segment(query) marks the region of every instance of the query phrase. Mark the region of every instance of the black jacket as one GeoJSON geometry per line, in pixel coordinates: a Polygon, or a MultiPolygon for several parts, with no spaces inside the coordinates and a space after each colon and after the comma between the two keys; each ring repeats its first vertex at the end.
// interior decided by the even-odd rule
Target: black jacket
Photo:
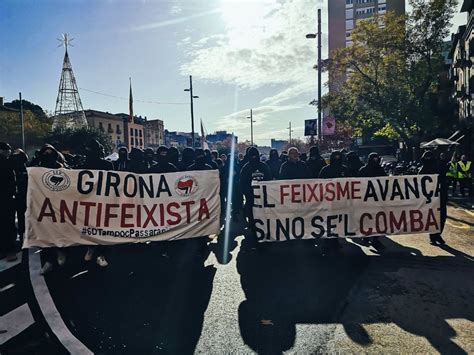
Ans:
{"type": "Polygon", "coordinates": [[[306,164],[302,161],[293,162],[287,161],[282,164],[279,175],[279,179],[284,180],[305,179],[309,176],[306,164]]]}

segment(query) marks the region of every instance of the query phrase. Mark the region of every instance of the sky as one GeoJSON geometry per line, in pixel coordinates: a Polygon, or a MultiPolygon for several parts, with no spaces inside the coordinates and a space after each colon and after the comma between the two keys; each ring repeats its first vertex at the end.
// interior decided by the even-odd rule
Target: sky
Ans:
{"type": "MultiPolygon", "coordinates": [[[[16,99],[21,90],[23,98],[54,112],[64,53],[64,49],[58,40],[62,33],[69,33],[73,39],[69,53],[84,109],[92,109],[114,113],[128,112],[129,77],[133,80],[134,114],[164,121],[165,130],[191,131],[189,93],[183,91],[189,87],[189,75],[193,76],[193,93],[200,97],[194,101],[195,126],[198,131],[201,117],[208,134],[220,129],[234,132],[241,141],[250,139],[250,121],[247,117],[253,108],[254,126],[254,142],[259,145],[270,145],[270,138],[288,139],[288,122],[292,121],[293,137],[303,138],[304,119],[317,118],[316,108],[307,104],[317,96],[317,72],[312,68],[317,59],[316,41],[306,39],[304,34],[316,31],[316,8],[322,8],[323,46],[323,58],[327,58],[327,4],[327,0],[297,0],[289,1],[267,0],[168,0],[0,0],[0,94],[7,102],[16,99]]],[[[466,14],[456,14],[453,23],[453,31],[466,20],[466,14]]]]}

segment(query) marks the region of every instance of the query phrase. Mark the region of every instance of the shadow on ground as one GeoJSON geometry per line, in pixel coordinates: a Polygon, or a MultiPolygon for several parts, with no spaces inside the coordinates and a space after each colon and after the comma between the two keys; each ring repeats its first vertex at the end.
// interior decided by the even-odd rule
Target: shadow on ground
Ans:
{"type": "MultiPolygon", "coordinates": [[[[407,332],[426,338],[434,348],[443,353],[466,353],[450,339],[457,334],[446,319],[461,319],[474,320],[474,308],[471,301],[474,294],[473,290],[474,280],[474,264],[469,256],[448,246],[443,247],[453,257],[423,257],[419,250],[403,246],[388,238],[381,237],[380,241],[387,247],[379,256],[366,256],[356,244],[343,241],[344,247],[338,256],[322,256],[319,248],[313,247],[309,241],[300,241],[264,244],[255,249],[251,246],[242,246],[237,260],[242,286],[247,299],[239,307],[239,319],[241,334],[246,344],[260,354],[279,354],[294,347],[296,324],[311,324],[340,323],[351,340],[365,348],[375,342],[364,328],[364,324],[383,323],[393,323],[407,332]]],[[[325,348],[325,343],[320,349],[330,351],[346,351],[336,345],[333,349],[325,348]]]]}
{"type": "Polygon", "coordinates": [[[96,354],[146,354],[159,353],[192,354],[201,334],[204,314],[210,298],[215,270],[213,266],[203,266],[208,254],[205,239],[200,238],[179,241],[134,245],[115,246],[109,249],[110,267],[101,269],[91,263],[85,268],[82,259],[84,248],[75,248],[69,253],[67,267],[47,275],[47,282],[54,300],[66,324],[77,337],[96,354]],[[86,270],[88,272],[72,277],[78,273],[86,270]]]}

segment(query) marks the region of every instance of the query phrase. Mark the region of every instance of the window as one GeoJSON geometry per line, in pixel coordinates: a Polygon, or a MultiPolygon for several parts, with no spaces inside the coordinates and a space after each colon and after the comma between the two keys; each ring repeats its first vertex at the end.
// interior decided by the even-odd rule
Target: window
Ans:
{"type": "Polygon", "coordinates": [[[139,130],[139,137],[142,137],[142,130],[139,130]]]}
{"type": "Polygon", "coordinates": [[[135,134],[136,138],[138,135],[138,131],[139,130],[135,129],[135,134]]]}
{"type": "Polygon", "coordinates": [[[135,146],[138,146],[138,138],[135,137],[135,146]]]}
{"type": "Polygon", "coordinates": [[[143,146],[143,142],[141,138],[140,141],[140,146],[143,146]]]}
{"type": "Polygon", "coordinates": [[[130,136],[133,136],[133,128],[130,128],[130,136]]]}
{"type": "Polygon", "coordinates": [[[102,132],[104,130],[103,125],[103,123],[101,122],[99,122],[99,128],[102,132]]]}

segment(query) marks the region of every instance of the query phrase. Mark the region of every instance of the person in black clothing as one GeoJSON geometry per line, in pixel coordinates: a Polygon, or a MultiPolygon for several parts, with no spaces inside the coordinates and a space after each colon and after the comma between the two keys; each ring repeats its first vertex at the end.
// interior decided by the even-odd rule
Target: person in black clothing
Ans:
{"type": "Polygon", "coordinates": [[[156,164],[155,157],[155,153],[153,149],[151,148],[147,148],[144,150],[143,157],[143,166],[144,164],[143,170],[144,168],[143,172],[147,171],[153,166],[156,164]]]}
{"type": "Polygon", "coordinates": [[[179,150],[175,147],[170,147],[168,150],[167,158],[168,162],[172,164],[177,168],[178,168],[179,160],[179,150]]]}
{"type": "Polygon", "coordinates": [[[438,164],[431,151],[426,151],[423,155],[421,159],[422,163],[423,164],[418,173],[421,174],[439,174],[438,178],[438,182],[440,194],[440,233],[429,234],[430,240],[431,245],[443,245],[446,243],[441,235],[444,229],[445,224],[447,216],[447,211],[448,189],[446,176],[447,168],[446,164],[438,164]]]}
{"type": "Polygon", "coordinates": [[[211,165],[207,164],[207,159],[206,157],[203,149],[199,148],[195,150],[195,162],[189,166],[188,166],[187,170],[189,171],[198,170],[213,170],[213,168],[211,165]]]}
{"type": "Polygon", "coordinates": [[[118,151],[118,158],[114,163],[114,170],[119,171],[131,171],[130,162],[130,160],[128,154],[128,149],[125,147],[120,147],[118,151]]]}
{"type": "Polygon", "coordinates": [[[300,179],[304,179],[308,178],[308,173],[306,164],[299,159],[299,152],[297,148],[293,147],[288,150],[288,161],[282,164],[279,175],[279,179],[284,180],[300,179]]]}
{"type": "Polygon", "coordinates": [[[287,151],[282,151],[280,155],[280,160],[282,164],[288,160],[288,158],[287,151]]]}
{"type": "Polygon", "coordinates": [[[244,209],[245,215],[249,220],[251,226],[253,226],[253,216],[252,209],[254,198],[253,196],[252,181],[267,181],[271,180],[271,174],[269,169],[267,165],[260,161],[260,157],[258,149],[252,146],[247,153],[248,159],[248,163],[242,168],[240,176],[240,183],[241,189],[245,197],[245,204],[244,209]]]}
{"type": "Polygon", "coordinates": [[[25,231],[25,215],[27,204],[27,197],[28,175],[26,167],[28,160],[28,155],[21,149],[16,149],[11,156],[12,167],[13,167],[15,173],[16,185],[15,203],[15,207],[18,223],[18,233],[22,242],[25,231]]]}
{"type": "Polygon", "coordinates": [[[316,146],[312,146],[310,149],[309,154],[309,158],[306,163],[308,171],[308,177],[311,178],[318,178],[321,170],[326,164],[325,160],[321,156],[319,152],[319,148],[316,146]]]}
{"type": "Polygon", "coordinates": [[[206,164],[210,165],[213,169],[217,169],[217,165],[212,159],[211,151],[209,149],[205,149],[204,152],[206,160],[206,164]]]}
{"type": "Polygon", "coordinates": [[[308,154],[304,152],[300,154],[300,161],[301,161],[306,163],[308,158],[307,155],[308,154]]]}
{"type": "Polygon", "coordinates": [[[15,187],[15,175],[13,167],[11,163],[10,157],[12,149],[10,145],[0,141],[0,224],[2,231],[2,240],[0,244],[1,258],[6,257],[6,261],[13,261],[17,260],[15,245],[16,238],[15,217],[15,202],[14,197],[16,188],[15,187]]]}
{"type": "Polygon", "coordinates": [[[158,173],[160,174],[165,173],[176,172],[178,171],[177,167],[172,164],[168,161],[168,150],[169,149],[164,146],[160,146],[157,150],[156,160],[156,164],[150,167],[148,171],[148,172],[153,173],[158,173]]]}
{"type": "MultiPolygon", "coordinates": [[[[330,156],[330,163],[322,168],[319,175],[319,178],[326,179],[338,178],[347,176],[347,170],[343,164],[343,155],[338,151],[333,151],[330,156]]],[[[324,253],[331,253],[336,251],[341,248],[338,238],[332,238],[328,239],[324,239],[322,247],[324,253]]]]}
{"type": "MultiPolygon", "coordinates": [[[[369,154],[367,164],[360,168],[358,176],[362,177],[375,177],[386,176],[385,171],[380,164],[380,156],[374,152],[369,154]]],[[[371,236],[373,237],[361,238],[362,242],[367,242],[371,244],[375,249],[380,250],[385,249],[385,247],[380,241],[379,236],[371,236]]],[[[352,153],[348,153],[348,159],[349,155],[352,153]]],[[[349,175],[352,176],[356,176],[358,175],[349,175]]]]}
{"type": "Polygon", "coordinates": [[[129,155],[130,160],[129,165],[129,169],[128,171],[135,173],[143,173],[147,171],[147,165],[144,160],[144,151],[138,148],[134,147],[132,147],[130,152],[129,155]]]}
{"type": "Polygon", "coordinates": [[[319,178],[327,178],[327,179],[331,178],[346,177],[348,174],[346,167],[343,164],[343,155],[338,151],[333,151],[330,156],[330,164],[323,167],[320,172],[319,178]]]}
{"type": "Polygon", "coordinates": [[[359,176],[359,172],[363,165],[359,157],[356,152],[352,151],[351,151],[347,154],[346,159],[346,166],[348,175],[346,176],[351,177],[355,177],[359,176]]]}
{"type": "MultiPolygon", "coordinates": [[[[85,147],[85,160],[83,164],[77,168],[81,169],[102,170],[108,171],[114,170],[113,164],[110,162],[104,159],[105,154],[103,146],[96,140],[91,140],[85,147]]],[[[99,266],[104,267],[108,266],[108,263],[105,257],[106,249],[105,245],[101,245],[96,247],[88,247],[87,251],[84,257],[84,261],[91,261],[95,253],[97,254],[96,262],[99,266]]]]}
{"type": "Polygon", "coordinates": [[[189,166],[194,163],[195,155],[195,153],[193,149],[189,147],[187,147],[183,150],[181,159],[179,162],[177,167],[179,171],[186,171],[189,166]]]}
{"type": "Polygon", "coordinates": [[[282,163],[280,159],[279,158],[278,153],[276,149],[272,148],[269,154],[269,158],[266,162],[266,163],[269,168],[271,174],[272,180],[276,180],[279,178],[279,174],[282,163]]]}

